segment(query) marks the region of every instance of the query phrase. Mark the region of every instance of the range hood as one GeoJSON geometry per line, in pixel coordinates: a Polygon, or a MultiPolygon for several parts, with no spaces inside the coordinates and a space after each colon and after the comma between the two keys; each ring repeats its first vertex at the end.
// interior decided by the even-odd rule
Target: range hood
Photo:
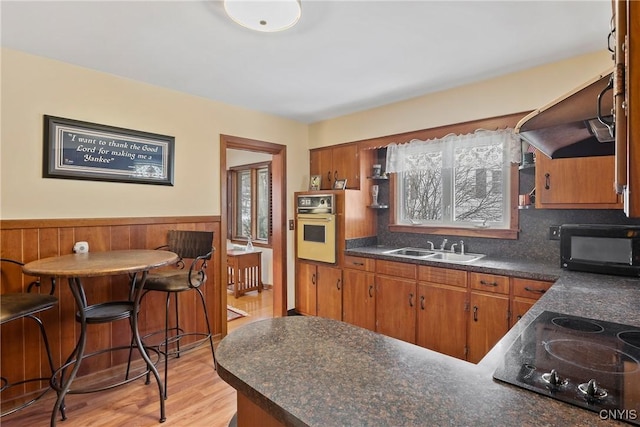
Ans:
{"type": "Polygon", "coordinates": [[[589,81],[565,95],[526,116],[517,124],[515,131],[523,139],[546,155],[551,158],[585,157],[594,156],[613,155],[615,151],[614,139],[607,126],[598,120],[598,107],[604,116],[605,122],[612,122],[613,95],[604,93],[609,85],[614,70],[610,70],[589,81]]]}

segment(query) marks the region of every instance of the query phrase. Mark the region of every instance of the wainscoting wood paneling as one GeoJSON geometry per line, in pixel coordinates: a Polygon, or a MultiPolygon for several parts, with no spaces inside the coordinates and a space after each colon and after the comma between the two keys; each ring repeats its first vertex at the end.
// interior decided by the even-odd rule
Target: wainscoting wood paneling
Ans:
{"type": "MultiPolygon", "coordinates": [[[[0,256],[26,263],[37,259],[72,253],[74,242],[87,240],[91,252],[130,249],[154,249],[165,244],[168,229],[214,231],[214,247],[221,248],[220,216],[199,216],[195,217],[159,217],[149,218],[0,220],[0,256]]],[[[49,376],[49,370],[44,350],[37,327],[31,320],[20,320],[1,325],[0,373],[14,382],[27,378],[49,376]]],[[[60,299],[58,306],[39,315],[45,325],[50,342],[55,366],[60,366],[76,345],[80,327],[75,320],[76,307],[66,279],[57,279],[55,295],[60,299]]],[[[222,322],[226,320],[226,310],[222,310],[221,298],[227,287],[221,286],[220,251],[215,251],[212,259],[207,268],[208,281],[203,290],[207,302],[212,330],[217,337],[222,333],[222,322]]],[[[88,326],[87,354],[108,347],[128,346],[131,339],[128,319],[112,323],[88,326]]],[[[89,303],[128,298],[129,278],[124,276],[85,278],[84,282],[89,303]]],[[[141,335],[164,329],[165,294],[151,291],[143,300],[140,315],[141,335]]],[[[186,330],[206,331],[205,321],[194,292],[187,292],[179,297],[179,311],[181,326],[186,330]]],[[[127,351],[101,353],[84,361],[78,376],[95,373],[126,362],[128,355],[127,351]]],[[[24,292],[33,278],[23,275],[19,266],[3,266],[0,282],[1,293],[24,292]]],[[[3,392],[2,403],[43,388],[46,384],[30,383],[3,392]]],[[[43,278],[44,292],[48,292],[49,278],[43,278]]]]}

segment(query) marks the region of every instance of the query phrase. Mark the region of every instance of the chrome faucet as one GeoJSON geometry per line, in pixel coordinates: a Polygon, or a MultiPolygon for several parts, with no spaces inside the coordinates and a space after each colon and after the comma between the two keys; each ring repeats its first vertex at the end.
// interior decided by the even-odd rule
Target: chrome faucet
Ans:
{"type": "Polygon", "coordinates": [[[460,241],[461,252],[460,252],[463,256],[465,253],[465,249],[464,242],[465,241],[461,240],[460,241]]]}
{"type": "Polygon", "coordinates": [[[448,239],[446,238],[444,238],[442,244],[440,246],[440,250],[444,251],[445,250],[445,246],[448,241],[448,239]]]}
{"type": "Polygon", "coordinates": [[[457,243],[453,243],[450,248],[450,252],[455,253],[455,248],[457,245],[457,243]]]}
{"type": "Polygon", "coordinates": [[[426,242],[430,245],[430,249],[433,250],[434,250],[434,246],[433,242],[429,241],[426,242]]]}

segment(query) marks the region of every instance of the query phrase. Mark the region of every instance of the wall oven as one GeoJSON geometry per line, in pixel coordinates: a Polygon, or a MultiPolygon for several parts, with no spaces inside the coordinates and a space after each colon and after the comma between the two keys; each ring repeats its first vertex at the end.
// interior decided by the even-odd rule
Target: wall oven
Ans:
{"type": "Polygon", "coordinates": [[[335,204],[334,194],[325,194],[315,195],[298,195],[296,199],[297,225],[297,257],[304,259],[328,263],[336,263],[336,217],[334,208],[335,204]]]}

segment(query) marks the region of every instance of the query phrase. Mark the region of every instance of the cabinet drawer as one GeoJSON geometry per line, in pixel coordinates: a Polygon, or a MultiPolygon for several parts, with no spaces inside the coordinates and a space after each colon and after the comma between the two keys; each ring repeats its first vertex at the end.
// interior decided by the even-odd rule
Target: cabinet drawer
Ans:
{"type": "Polygon", "coordinates": [[[471,272],[469,275],[469,281],[471,289],[503,294],[509,294],[509,277],[504,276],[471,272]]]}
{"type": "Polygon", "coordinates": [[[367,271],[375,271],[375,259],[360,257],[345,255],[344,260],[344,268],[348,268],[353,269],[367,271]]]}
{"type": "Polygon", "coordinates": [[[441,284],[445,284],[463,287],[467,287],[467,272],[462,270],[457,270],[444,268],[425,266],[418,266],[418,280],[423,281],[441,284]]]}
{"type": "Polygon", "coordinates": [[[512,283],[514,296],[518,297],[522,297],[532,299],[539,299],[553,284],[553,282],[541,281],[528,279],[518,278],[511,278],[512,283]]]}
{"type": "Polygon", "coordinates": [[[376,273],[381,274],[392,276],[412,279],[416,279],[416,265],[408,263],[395,262],[391,261],[377,260],[376,263],[376,273]]]}

